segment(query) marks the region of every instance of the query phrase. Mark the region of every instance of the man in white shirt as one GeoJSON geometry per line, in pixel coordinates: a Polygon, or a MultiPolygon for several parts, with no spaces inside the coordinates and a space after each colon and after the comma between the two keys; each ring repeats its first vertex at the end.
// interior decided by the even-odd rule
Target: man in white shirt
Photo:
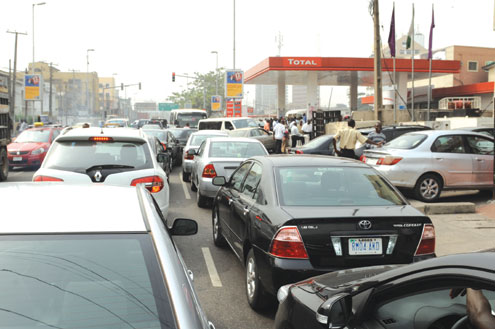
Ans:
{"type": "Polygon", "coordinates": [[[303,125],[302,129],[304,133],[305,134],[309,135],[309,138],[311,141],[312,137],[312,125],[311,120],[309,120],[303,125]]]}
{"type": "Polygon", "coordinates": [[[285,125],[285,121],[282,119],[279,123],[274,126],[273,131],[273,135],[276,142],[275,153],[277,154],[281,154],[282,152],[282,144],[286,128],[285,125]]]}
{"type": "Polygon", "coordinates": [[[292,143],[292,148],[296,147],[297,143],[297,141],[301,139],[301,136],[298,129],[297,124],[298,123],[294,123],[291,127],[290,131],[292,143]]]}

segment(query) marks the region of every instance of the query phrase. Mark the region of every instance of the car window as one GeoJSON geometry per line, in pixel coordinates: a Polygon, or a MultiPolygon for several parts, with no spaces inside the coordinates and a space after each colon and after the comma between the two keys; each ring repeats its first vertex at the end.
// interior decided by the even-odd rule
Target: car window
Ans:
{"type": "Polygon", "coordinates": [[[232,189],[239,191],[241,191],[241,189],[242,183],[252,163],[253,162],[247,162],[237,169],[231,176],[229,185],[230,185],[232,189]]]}
{"type": "Polygon", "coordinates": [[[204,121],[199,123],[199,130],[220,130],[222,125],[222,121],[204,121]]]}
{"type": "Polygon", "coordinates": [[[123,141],[109,142],[81,141],[71,141],[53,142],[52,148],[43,165],[44,168],[73,171],[85,173],[85,170],[96,165],[123,165],[135,167],[132,169],[142,169],[153,168],[153,164],[147,142],[125,142],[123,141]]]}
{"type": "Polygon", "coordinates": [[[254,199],[257,187],[261,179],[262,173],[262,168],[258,163],[254,163],[252,167],[250,169],[242,188],[242,193],[247,196],[254,199]]]}
{"type": "Polygon", "coordinates": [[[225,121],[225,130],[233,130],[234,128],[231,122],[229,121],[225,121]]]}
{"type": "Polygon", "coordinates": [[[254,129],[250,130],[250,135],[251,137],[255,137],[260,136],[259,130],[257,129],[254,129]]]}
{"type": "Polygon", "coordinates": [[[236,128],[237,129],[241,128],[254,127],[258,127],[258,125],[255,120],[251,119],[237,119],[239,120],[234,120],[234,124],[236,128]]]}
{"type": "Polygon", "coordinates": [[[257,142],[253,142],[221,141],[215,141],[210,144],[209,157],[216,158],[248,158],[254,156],[259,156],[268,154],[266,150],[262,144],[257,142]]]}
{"type": "Polygon", "coordinates": [[[200,147],[199,147],[197,152],[198,156],[202,156],[202,154],[203,154],[206,142],[206,140],[205,140],[201,143],[200,147]]]}
{"type": "Polygon", "coordinates": [[[31,130],[26,130],[24,131],[16,138],[15,143],[28,143],[32,142],[37,143],[41,142],[45,143],[49,142],[50,133],[49,129],[38,130],[30,129],[31,130]]]}
{"type": "Polygon", "coordinates": [[[261,136],[269,136],[269,133],[266,131],[262,129],[259,129],[258,131],[261,136]]]}
{"type": "Polygon", "coordinates": [[[53,130],[52,141],[57,137],[60,135],[60,130],[56,129],[53,130]]]}
{"type": "Polygon", "coordinates": [[[380,174],[370,168],[334,167],[318,167],[306,166],[304,167],[280,167],[276,168],[276,178],[280,204],[287,206],[361,206],[372,205],[376,206],[393,205],[403,205],[404,201],[401,197],[380,174]]]}
{"type": "Polygon", "coordinates": [[[175,322],[170,301],[150,235],[145,233],[137,234],[94,234],[3,236],[0,242],[2,270],[0,277],[0,288],[5,297],[2,303],[1,316],[4,328],[135,328],[168,328],[175,322]]]}
{"type": "Polygon", "coordinates": [[[476,136],[466,136],[467,141],[470,149],[470,153],[485,155],[493,155],[494,146],[492,141],[487,138],[476,136]]]}
{"type": "Polygon", "coordinates": [[[462,136],[458,135],[451,135],[447,136],[441,136],[436,139],[431,148],[431,152],[442,153],[465,153],[465,148],[462,136]]]}

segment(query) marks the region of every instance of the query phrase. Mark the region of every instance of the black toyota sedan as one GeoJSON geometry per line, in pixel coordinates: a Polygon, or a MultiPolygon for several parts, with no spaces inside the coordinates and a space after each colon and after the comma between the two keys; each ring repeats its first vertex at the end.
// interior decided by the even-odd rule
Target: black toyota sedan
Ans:
{"type": "Polygon", "coordinates": [[[472,328],[469,323],[480,329],[479,320],[486,320],[484,328],[494,328],[495,318],[491,314],[491,307],[495,302],[495,252],[461,254],[441,257],[409,265],[388,265],[338,271],[326,274],[299,283],[280,287],[277,297],[280,303],[276,316],[275,329],[289,329],[304,328],[308,329],[329,328],[371,328],[382,329],[391,328],[432,329],[447,328],[451,329],[472,328]]]}
{"type": "Polygon", "coordinates": [[[380,174],[370,167],[354,160],[322,156],[300,155],[275,155],[262,157],[254,157],[244,161],[226,182],[224,177],[216,176],[212,182],[221,187],[214,201],[212,215],[213,236],[215,245],[222,246],[228,243],[242,263],[246,265],[246,288],[248,300],[253,309],[264,308],[281,285],[299,281],[318,274],[349,268],[388,264],[406,264],[435,256],[435,231],[430,219],[408,204],[401,194],[380,174]]]}

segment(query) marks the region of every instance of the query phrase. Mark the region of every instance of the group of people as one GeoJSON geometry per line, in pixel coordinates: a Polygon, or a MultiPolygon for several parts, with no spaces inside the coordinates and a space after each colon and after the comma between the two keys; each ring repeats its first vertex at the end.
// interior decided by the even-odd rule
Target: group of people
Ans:
{"type": "Polygon", "coordinates": [[[290,118],[286,120],[284,117],[277,119],[269,119],[265,121],[264,128],[267,131],[272,131],[274,140],[276,141],[275,153],[278,154],[287,153],[289,146],[289,141],[291,146],[292,147],[296,147],[299,140],[303,146],[305,142],[305,135],[309,135],[309,139],[312,139],[312,125],[311,120],[305,120],[305,117],[299,118],[290,118]]]}

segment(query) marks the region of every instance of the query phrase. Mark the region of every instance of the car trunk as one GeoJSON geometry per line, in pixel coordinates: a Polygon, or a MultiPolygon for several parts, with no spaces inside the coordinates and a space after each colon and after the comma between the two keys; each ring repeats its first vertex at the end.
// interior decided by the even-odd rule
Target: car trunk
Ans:
{"type": "Polygon", "coordinates": [[[229,159],[218,159],[210,162],[214,166],[217,176],[223,176],[228,180],[233,172],[245,159],[231,158],[227,158],[229,159]]]}
{"type": "Polygon", "coordinates": [[[424,223],[431,223],[428,217],[422,216],[410,206],[376,207],[358,207],[335,207],[330,209],[327,207],[306,209],[302,208],[284,207],[285,211],[294,218],[284,225],[297,225],[302,238],[311,263],[316,268],[357,267],[396,263],[411,263],[421,237],[424,223]],[[337,254],[340,248],[341,255],[337,254]],[[367,224],[371,224],[369,228],[367,224]]]}
{"type": "Polygon", "coordinates": [[[392,155],[392,153],[387,151],[386,149],[382,149],[380,150],[366,150],[363,154],[364,158],[365,156],[365,160],[364,162],[369,165],[376,165],[378,160],[381,158],[392,155]]]}

